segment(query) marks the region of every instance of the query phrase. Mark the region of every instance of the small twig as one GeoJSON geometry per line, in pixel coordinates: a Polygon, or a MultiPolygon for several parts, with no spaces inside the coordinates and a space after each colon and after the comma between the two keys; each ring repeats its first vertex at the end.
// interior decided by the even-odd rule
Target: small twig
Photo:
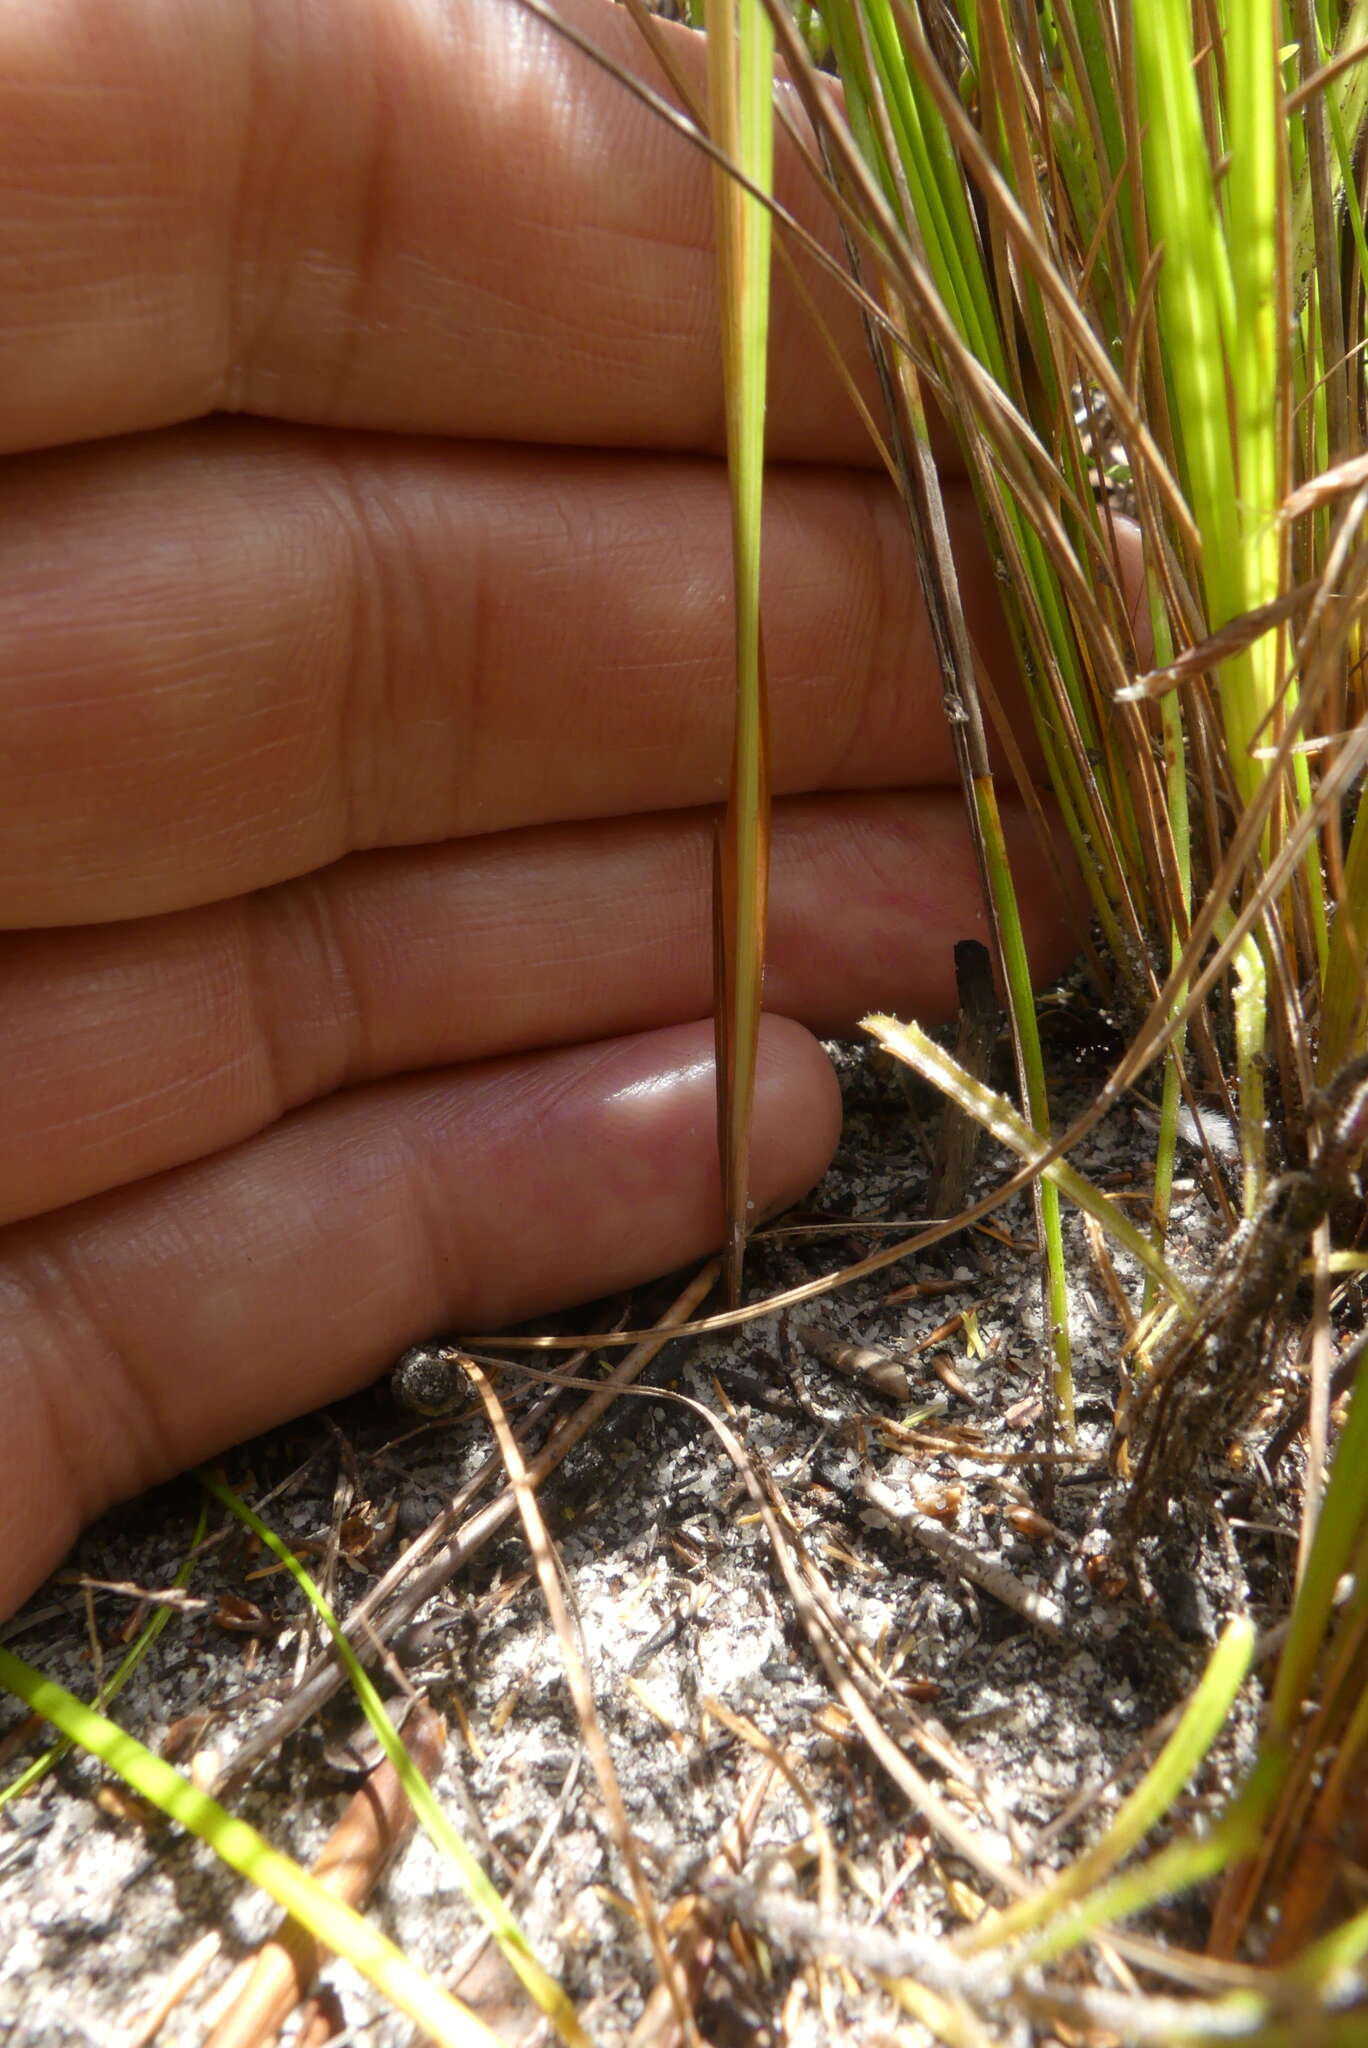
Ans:
{"type": "Polygon", "coordinates": [[[175,1612],[189,1614],[204,1612],[214,1605],[213,1601],[175,1588],[151,1589],[132,1581],[103,1580],[83,1575],[69,1579],[63,1575],[61,1582],[75,1584],[84,1593],[101,1592],[131,1599],[148,1606],[168,1608],[175,1612]]]}
{"type": "Polygon", "coordinates": [[[847,1339],[815,1323],[796,1320],[792,1323],[793,1333],[820,1361],[846,1377],[866,1385],[885,1398],[901,1403],[907,1403],[911,1397],[907,1375],[899,1362],[885,1351],[847,1339]]]}
{"type": "MultiPolygon", "coordinates": [[[[1264,1454],[1268,1471],[1273,1472],[1308,1419],[1310,1410],[1310,1394],[1308,1389],[1299,1396],[1270,1441],[1264,1454]]],[[[1328,1403],[1332,1405],[1351,1385],[1368,1350],[1368,1329],[1355,1337],[1340,1356],[1330,1377],[1327,1390],[1328,1403]]]]}
{"type": "Polygon", "coordinates": [[[222,1930],[216,1927],[196,1940],[173,1967],[151,2005],[128,2020],[118,2036],[122,2048],[151,2048],[170,2015],[199,1981],[216,1959],[223,1944],[222,1930]]]}
{"type": "MultiPolygon", "coordinates": [[[[692,2001],[696,2003],[716,1958],[720,1936],[717,1914],[693,1884],[688,1894],[675,1902],[670,1915],[675,1960],[687,1983],[692,2001]]],[[[776,1774],[774,1765],[767,1760],[734,1817],[728,1823],[704,1872],[729,1877],[744,1864],[776,1774]]],[[[674,2048],[680,2038],[667,1985],[655,1985],[629,2039],[628,2048],[674,2048]]]]}
{"type": "Polygon", "coordinates": [[[1027,1587],[1001,1562],[987,1557],[925,1514],[902,1505],[885,1485],[870,1474],[861,1474],[857,1484],[861,1497],[892,1522],[903,1533],[915,1539],[939,1559],[1055,1642],[1071,1641],[1072,1633],[1063,1609],[1054,1600],[1027,1587]]]}
{"type": "MultiPolygon", "coordinates": [[[[959,1007],[954,1056],[962,1068],[981,1084],[988,1081],[1001,1020],[988,951],[978,940],[962,940],[953,947],[959,1007]]],[[[931,1215],[952,1216],[965,1206],[983,1127],[956,1100],[945,1097],[924,1206],[931,1215]]]]}
{"type": "Polygon", "coordinates": [[[1183,1491],[1199,1459],[1221,1439],[1229,1440],[1247,1426],[1275,1368],[1288,1302],[1298,1277],[1307,1241],[1340,1202],[1350,1202],[1360,1193],[1356,1166],[1368,1143],[1368,1056],[1348,1062],[1313,1106],[1325,1128],[1310,1165],[1274,1180],[1199,1304],[1195,1317],[1118,1408],[1111,1449],[1118,1470],[1130,1463],[1129,1439],[1139,1426],[1141,1447],[1125,1508],[1122,1544],[1129,1545],[1158,1525],[1165,1507],[1183,1491]]]}
{"type": "Polygon", "coordinates": [[[1018,2012],[1040,2024],[1066,2023],[1090,2035],[1100,2031],[1131,2043],[1166,2047],[1177,2039],[1254,2040],[1269,2016],[1263,2002],[1252,1998],[1235,2007],[1219,1999],[1209,2003],[1147,1994],[1134,1995],[1048,1983],[1015,1973],[990,1953],[965,1962],[932,1935],[895,1935],[837,1918],[811,1903],[712,1873],[701,1884],[706,1897],[790,1958],[829,1956],[876,1978],[913,1978],[940,1996],[964,1999],[980,2012],[1018,2012]]]}
{"type": "MultiPolygon", "coordinates": [[[[353,1797],[313,1866],[313,1877],[331,1894],[351,1906],[359,1906],[414,1823],[414,1814],[393,1764],[386,1759],[353,1797]]],[[[205,2043],[205,2048],[254,2048],[272,2039],[308,1989],[326,1953],[319,1941],[288,1916],[244,1970],[240,1991],[205,2043]]],[[[418,1770],[430,1781],[440,1768],[445,1748],[446,1723],[423,1704],[416,1702],[404,1725],[404,1744],[418,1770]]]]}
{"type": "MultiPolygon", "coordinates": [[[[894,1699],[896,1692],[874,1661],[872,1652],[850,1635],[837,1600],[793,1529],[785,1527],[782,1502],[766,1483],[760,1463],[716,1413],[690,1397],[671,1389],[653,1388],[647,1397],[687,1409],[713,1431],[743,1482],[761,1518],[777,1564],[802,1626],[831,1686],[874,1755],[906,1799],[955,1852],[1009,1897],[1019,1897],[1028,1889],[1027,1880],[1009,1864],[1000,1861],[973,1826],[966,1824],[913,1765],[877,1716],[852,1673],[865,1660],[873,1667],[873,1681],[894,1699]]],[[[900,1701],[908,1721],[925,1747],[926,1736],[900,1701]]]]}
{"type": "MultiPolygon", "coordinates": [[[[580,1776],[584,1752],[580,1747],[575,1752],[537,1838],[523,1863],[512,1873],[504,1893],[505,1906],[511,1908],[528,1895],[532,1882],[548,1851],[563,1825],[580,1776]]],[[[462,1984],[490,1946],[494,1936],[487,1927],[476,1930],[451,1961],[448,1973],[449,1988],[459,1997],[462,1984]]]]}
{"type": "Polygon", "coordinates": [[[670,1988],[674,2016],[686,2040],[696,2039],[689,2007],[687,1986],[676,1967],[633,1833],[562,1583],[562,1568],[547,1533],[536,1498],[536,1482],[521,1455],[498,1394],[481,1366],[468,1357],[464,1366],[483,1403],[510,1481],[510,1486],[561,1655],[562,1666],[579,1721],[584,1745],[599,1784],[615,1844],[628,1872],[642,1926],[648,1938],[661,1981],[670,1988]]]}

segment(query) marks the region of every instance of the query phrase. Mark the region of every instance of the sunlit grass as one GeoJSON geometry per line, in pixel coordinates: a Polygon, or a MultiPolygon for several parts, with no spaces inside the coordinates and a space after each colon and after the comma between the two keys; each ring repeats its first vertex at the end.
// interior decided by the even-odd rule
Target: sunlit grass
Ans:
{"type": "Polygon", "coordinates": [[[761,196],[771,189],[773,160],[772,84],[774,33],[764,8],[717,0],[709,9],[708,108],[711,137],[746,184],[715,169],[728,470],[731,483],[736,674],[733,758],[728,811],[717,845],[715,881],[715,1006],[718,1088],[718,1128],[726,1234],[724,1277],[730,1301],[739,1301],[748,1218],[749,1142],[762,997],[769,867],[769,792],[767,712],[760,596],[764,435],[772,237],[772,217],[761,196]]]}
{"type": "MultiPolygon", "coordinates": [[[[1355,164],[1368,110],[1368,9],[1363,0],[1053,0],[1024,10],[1005,1],[823,0],[790,16],[778,0],[750,0],[770,15],[826,162],[861,286],[887,313],[874,344],[982,872],[1016,1053],[1020,1111],[970,1080],[916,1028],[871,1018],[877,1038],[1037,1168],[1055,1420],[1071,1427],[1059,1197],[1087,1210],[1137,1262],[1176,1358],[1185,1322],[1202,1316],[1219,1361],[1220,1306],[1187,1285],[1166,1256],[1180,1110],[1206,1097],[1232,1112],[1241,1178],[1233,1203],[1258,1236],[1273,1175],[1289,1166],[1317,1171],[1318,1148],[1364,1149],[1368,1127],[1334,1136],[1321,1093],[1368,1050],[1368,806],[1356,803],[1368,759],[1362,616],[1368,573],[1364,302],[1368,257],[1355,164]],[[981,707],[986,696],[943,538],[929,448],[932,405],[955,434],[1003,568],[1003,590],[1049,779],[1093,903],[1101,994],[1133,1021],[1131,1043],[1102,1100],[1150,1075],[1161,1104],[1151,1223],[1143,1233],[1058,1156],[981,707]],[[1149,675],[1118,574],[1118,494],[1139,524],[1149,675]],[[815,74],[808,52],[831,50],[844,93],[839,105],[815,74]]],[[[1038,1964],[1173,1889],[1223,1875],[1212,1947],[1234,1957],[1263,1915],[1277,1924],[1266,1985],[1219,2021],[1248,2039],[1289,2039],[1277,2012],[1364,1948],[1358,1932],[1309,1945],[1329,1903],[1336,1857],[1325,1848],[1368,1756],[1368,1366],[1361,1362],[1323,1501],[1320,1470],[1337,1288],[1348,1284],[1354,1227],[1327,1197],[1305,1246],[1315,1284],[1311,1442],[1300,1575],[1257,1767],[1223,1820],[1100,1886],[1104,1843],[1054,1887],[985,1924],[981,1945],[1030,1926],[1038,1964]]],[[[1189,1706],[1214,1742],[1245,1666],[1236,1659],[1189,1706]]],[[[1285,1298],[1259,1310],[1266,1342],[1301,1270],[1286,1262],[1285,1298]]],[[[957,2039],[965,2016],[942,2001],[930,2023],[957,2039]]],[[[1172,1799],[1151,1774],[1147,1825],[1172,1799]]]]}
{"type": "Polygon", "coordinates": [[[55,1683],[0,1646],[0,1683],[57,1727],[65,1739],[104,1763],[133,1793],[207,1843],[222,1862],[272,1898],[319,1941],[346,1959],[387,1998],[444,2048],[492,2048],[498,2039],[474,2014],[447,1995],[382,1934],[238,1817],[233,1816],[163,1759],[55,1683]]]}

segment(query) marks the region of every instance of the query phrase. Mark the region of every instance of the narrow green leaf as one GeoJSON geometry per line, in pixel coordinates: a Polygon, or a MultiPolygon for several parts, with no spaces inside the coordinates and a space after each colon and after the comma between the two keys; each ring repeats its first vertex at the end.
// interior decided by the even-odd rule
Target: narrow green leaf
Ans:
{"type": "MultiPolygon", "coordinates": [[[[175,1615],[173,1608],[161,1606],[154,1611],[146,1625],[131,1644],[114,1671],[100,1687],[92,1704],[94,1711],[100,1712],[114,1700],[154,1646],[175,1615]]],[[[32,1790],[70,1747],[67,1739],[62,1739],[38,1756],[0,1791],[0,1811],[32,1790]]],[[[182,1561],[171,1584],[176,1590],[183,1590],[193,1573],[207,1518],[207,1505],[203,1503],[187,1555],[182,1561]]]]}
{"type": "Polygon", "coordinates": [[[207,1843],[222,1861],[276,1901],[315,1938],[350,1963],[443,2048],[498,2048],[497,2037],[471,2012],[439,1988],[386,1937],[317,1882],[295,1862],[271,1846],[253,1827],[232,1815],[153,1752],[7,1650],[0,1647],[0,1682],[72,1741],[112,1769],[139,1796],[207,1843]]]}
{"type": "MultiPolygon", "coordinates": [[[[719,1140],[725,1232],[724,1272],[729,1299],[739,1300],[749,1213],[750,1134],[762,999],[768,886],[769,814],[767,715],[760,594],[764,443],[772,232],[770,212],[760,199],[719,168],[715,174],[723,333],[723,365],[732,514],[736,696],[731,786],[717,869],[717,983],[715,990],[719,1140]]],[[[709,108],[714,141],[757,192],[770,192],[773,172],[773,30],[761,0],[720,0],[708,9],[709,108]]]]}
{"type": "MultiPolygon", "coordinates": [[[[863,1018],[862,1024],[883,1046],[973,1115],[993,1136],[1027,1162],[1043,1158],[1047,1143],[999,1093],[975,1081],[917,1025],[878,1014],[863,1018]]],[[[1087,1213],[1154,1278],[1183,1315],[1195,1314],[1195,1300],[1156,1248],[1113,1201],[1062,1158],[1044,1164],[1042,1171],[1072,1203],[1087,1213]]]]}
{"type": "Polygon", "coordinates": [[[1038,1893],[1019,1901],[975,1928],[958,1946],[970,1953],[996,1946],[1042,1927],[1097,1887],[1166,1815],[1218,1737],[1249,1670],[1255,1645],[1255,1631],[1249,1621],[1238,1617],[1228,1624],[1174,1731],[1146,1775],[1122,1805],[1103,1837],[1038,1893]]]}
{"type": "Polygon", "coordinates": [[[443,1813],[428,1783],[412,1762],[369,1677],[358,1660],[320,1589],[287,1545],[230,1489],[203,1469],[198,1475],[205,1489],[247,1527],[288,1570],[328,1630],[367,1719],[397,1775],[424,1831],[457,1870],[469,1901],[486,1924],[510,1966],[539,2007],[573,2048],[587,2048],[586,2039],[567,1995],[542,1967],[496,1888],[443,1813]]]}

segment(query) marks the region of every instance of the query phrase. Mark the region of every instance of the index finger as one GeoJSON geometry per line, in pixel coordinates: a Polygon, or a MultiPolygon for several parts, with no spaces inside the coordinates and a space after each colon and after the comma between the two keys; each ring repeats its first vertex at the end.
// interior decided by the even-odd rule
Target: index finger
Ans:
{"type": "MultiPolygon", "coordinates": [[[[339,0],[291,8],[273,0],[218,0],[186,9],[163,0],[51,0],[0,9],[0,449],[30,448],[160,426],[221,409],[354,428],[587,444],[714,450],[722,441],[711,173],[704,155],[518,0],[339,0]]],[[[781,278],[777,287],[771,397],[772,451],[781,457],[868,461],[867,439],[810,322],[781,278]]],[[[654,64],[629,16],[602,0],[559,0],[563,17],[623,65],[657,82],[654,64]]],[[[793,147],[779,140],[779,194],[834,248],[836,231],[793,147]]],[[[807,263],[808,280],[850,361],[863,353],[854,312],[838,285],[807,263]]],[[[663,24],[686,71],[702,79],[701,38],[663,24]]]]}

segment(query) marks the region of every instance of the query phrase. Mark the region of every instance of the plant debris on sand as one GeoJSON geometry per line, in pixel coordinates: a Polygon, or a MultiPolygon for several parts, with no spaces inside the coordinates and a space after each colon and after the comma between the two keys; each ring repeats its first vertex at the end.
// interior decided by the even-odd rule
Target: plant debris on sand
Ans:
{"type": "MultiPolygon", "coordinates": [[[[1210,1494],[1159,1553],[1147,1602],[1112,1583],[1100,1538],[1116,1488],[1105,1459],[1121,1325],[1082,1223],[1070,1235],[1080,1442],[1068,1453],[1043,1449],[1039,1300],[1020,1197],[991,1238],[974,1234],[791,1319],[672,1349],[650,1370],[728,1419],[834,1626],[828,1640],[918,1784],[953,1817],[990,1868],[975,1868],[881,1765],[820,1667],[744,1480],[696,1413],[623,1394],[542,1491],[630,1824],[707,2040],[874,2040],[896,2024],[884,1984],[907,1979],[902,1998],[1007,1996],[1000,1964],[957,1959],[951,1937],[984,1912],[994,1866],[1036,1883],[1098,1837],[1158,1752],[1231,1613],[1252,1618],[1262,1663],[1163,1829],[1175,1838],[1224,1811],[1256,1754],[1259,1679],[1287,1613],[1298,1532],[1294,1454],[1274,1475],[1210,1466],[1210,1494]],[[794,1333],[798,1323],[859,1344],[865,1370],[833,1371],[794,1333]],[[870,1381],[870,1359],[901,1366],[907,1397],[892,1402],[870,1381]],[[913,1516],[960,1547],[941,1557],[908,1527],[913,1516]]],[[[508,1523],[393,1638],[393,1668],[445,1713],[452,1731],[437,1789],[598,2042],[672,2038],[651,1958],[583,1754],[580,1731],[522,1541],[508,1523]]],[[[203,2040],[206,2000],[274,1920],[198,1843],[168,1837],[147,1812],[107,1796],[90,1824],[100,1773],[73,1753],[8,1819],[0,1847],[0,2009],[11,2045],[136,2039],[133,2021],[179,1990],[158,2041],[203,2040]]],[[[234,1806],[308,1862],[374,1755],[345,1686],[242,1780],[231,1775],[260,1732],[276,1728],[315,1646],[304,1601],[232,1523],[190,1573],[174,1632],[120,1695],[120,1720],[200,1774],[232,1781],[234,1806]]],[[[416,1429],[385,1386],[323,1420],[249,1445],[226,1469],[320,1577],[330,1564],[336,1606],[351,1607],[487,1459],[490,1441],[473,1403],[416,1429]]],[[[928,1153],[889,1063],[848,1053],[846,1148],[812,1205],[825,1227],[755,1247],[757,1283],[786,1288],[871,1244],[869,1224],[920,1213],[928,1153]]],[[[4,1635],[78,1693],[92,1689],[91,1640],[112,1660],[145,1613],[136,1591],[168,1588],[193,1529],[194,1501],[179,1487],[110,1519],[85,1539],[72,1569],[123,1591],[58,1581],[4,1635]]],[[[385,1928],[512,2040],[533,2027],[533,2011],[430,1844],[416,1835],[383,1880],[385,1928]]],[[[1172,2018],[1170,1994],[1191,1984],[1204,1919],[1200,1899],[1156,1907],[1121,1936],[1093,1995],[1076,1976],[1074,2024],[1114,2027],[1122,2009],[1172,2018]]],[[[1144,1187],[1153,1125],[1131,1106],[1097,1129],[1084,1156],[1092,1176],[1118,1193],[1144,1187]]],[[[1216,1235],[1195,1149],[1178,1225],[1191,1271],[1211,1263],[1216,1235]]],[[[354,2026],[376,2001],[344,1964],[325,1972],[354,2026]]],[[[1018,1990],[996,2038],[1032,2038],[1045,2008],[1018,1990]]],[[[9,1772],[32,1747],[14,1710],[6,1718],[9,1772]]],[[[539,1402],[541,1390],[504,1381],[510,1415],[539,1402]]],[[[372,2022],[367,2040],[407,2042],[408,2021],[372,2022]]]]}

